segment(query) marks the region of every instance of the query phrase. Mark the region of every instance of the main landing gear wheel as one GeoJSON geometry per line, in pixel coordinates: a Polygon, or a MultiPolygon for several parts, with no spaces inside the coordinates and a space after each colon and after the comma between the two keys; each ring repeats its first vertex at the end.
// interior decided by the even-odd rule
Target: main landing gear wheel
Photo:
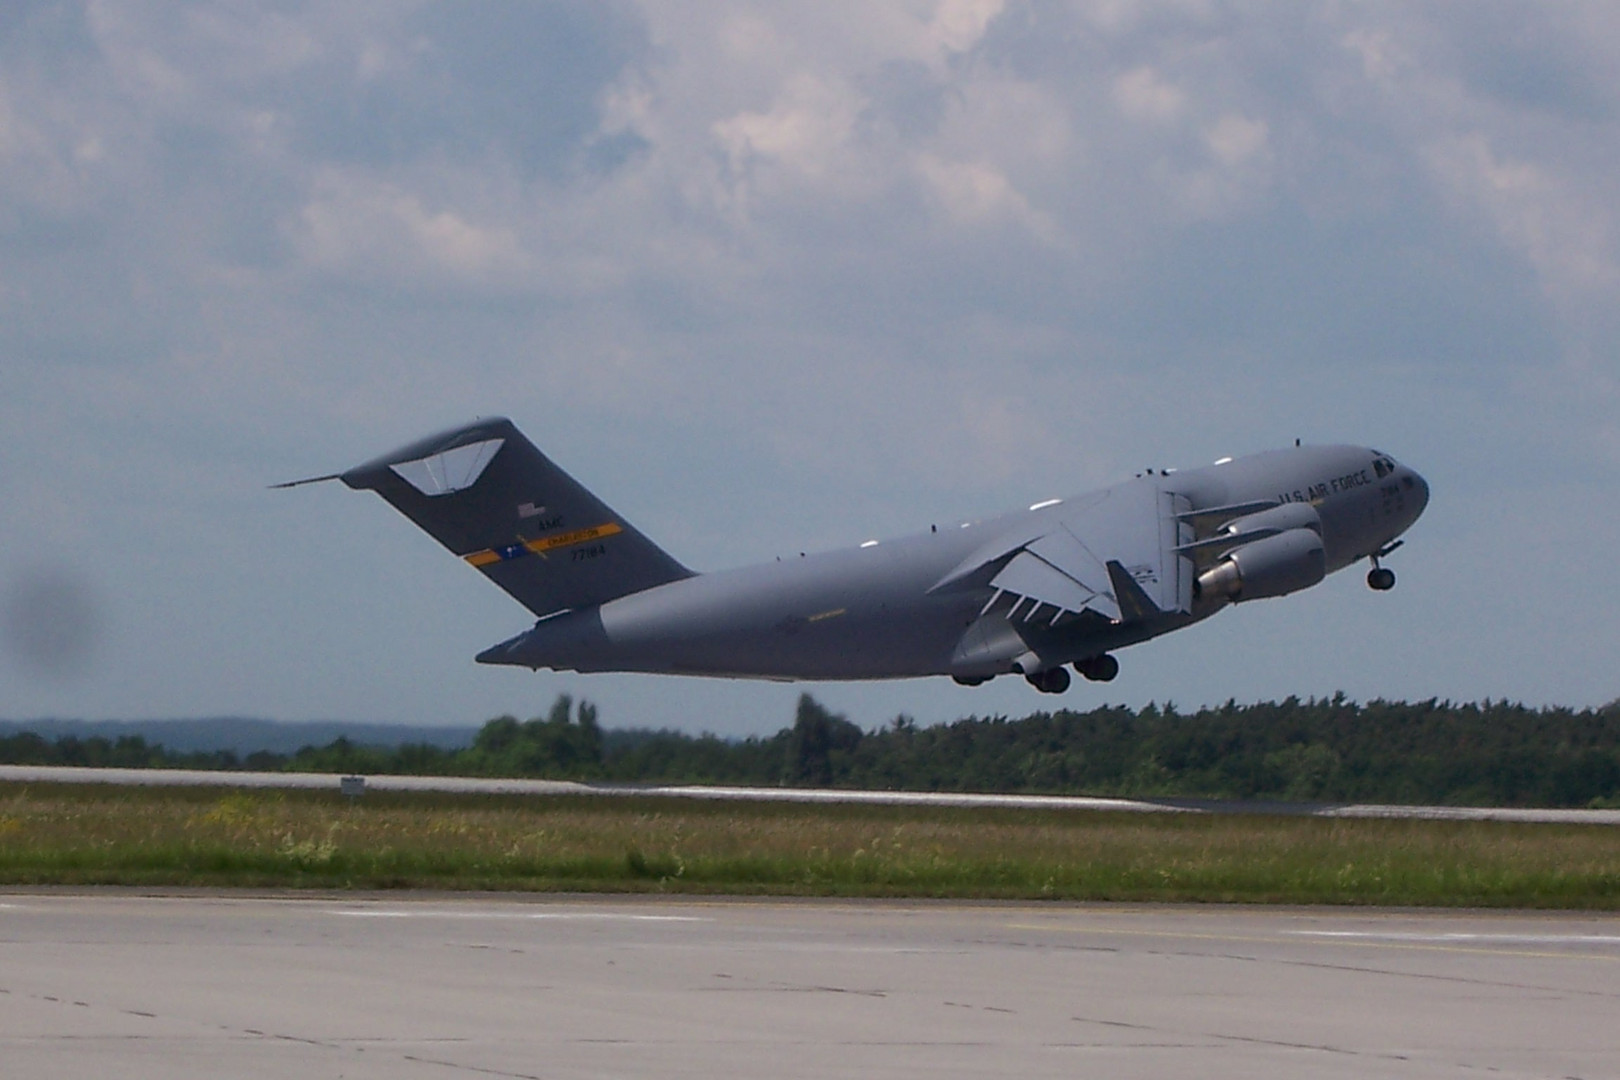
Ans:
{"type": "Polygon", "coordinates": [[[1026,675],[1026,680],[1034,687],[1044,693],[1055,694],[1061,694],[1069,688],[1071,681],[1069,674],[1065,669],[1058,667],[1026,675]]]}
{"type": "Polygon", "coordinates": [[[1119,672],[1118,660],[1107,653],[1097,656],[1073,662],[1077,672],[1090,681],[1105,682],[1113,680],[1119,672]]]}
{"type": "Polygon", "coordinates": [[[972,676],[952,675],[953,680],[959,685],[970,687],[981,685],[988,681],[989,676],[972,676]]]}

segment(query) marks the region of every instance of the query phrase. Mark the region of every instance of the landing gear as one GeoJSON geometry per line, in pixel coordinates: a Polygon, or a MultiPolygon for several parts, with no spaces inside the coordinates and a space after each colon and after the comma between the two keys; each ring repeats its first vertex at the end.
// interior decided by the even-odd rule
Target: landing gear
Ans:
{"type": "Polygon", "coordinates": [[[1055,694],[1061,694],[1069,688],[1071,680],[1067,671],[1060,666],[1026,675],[1026,680],[1034,687],[1044,693],[1055,694]]]}
{"type": "Polygon", "coordinates": [[[981,685],[989,680],[989,676],[972,676],[952,675],[953,680],[959,685],[970,687],[981,685]]]}
{"type": "Polygon", "coordinates": [[[1119,664],[1117,659],[1108,654],[1101,655],[1073,662],[1075,670],[1088,680],[1098,682],[1107,682],[1113,680],[1119,672],[1119,664]]]}
{"type": "Polygon", "coordinates": [[[1394,587],[1396,580],[1395,572],[1380,566],[1380,559],[1403,545],[1404,541],[1396,540],[1368,556],[1373,567],[1366,576],[1369,587],[1377,591],[1388,591],[1394,587]]]}

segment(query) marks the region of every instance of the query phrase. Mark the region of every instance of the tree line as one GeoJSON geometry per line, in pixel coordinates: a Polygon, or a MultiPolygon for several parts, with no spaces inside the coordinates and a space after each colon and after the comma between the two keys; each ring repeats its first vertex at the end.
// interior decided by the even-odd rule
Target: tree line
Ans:
{"type": "Polygon", "coordinates": [[[378,748],[343,739],[289,753],[173,752],[138,736],[44,739],[28,732],[0,738],[0,763],[554,778],[601,782],[692,783],[1299,801],[1521,806],[1620,806],[1620,701],[1597,709],[1531,708],[1505,702],[1352,702],[1341,696],[1207,707],[1182,714],[1171,704],[1036,712],[1017,720],[998,716],[923,727],[903,715],[877,731],[865,731],[805,694],[799,699],[794,722],[774,735],[733,740],[666,730],[604,730],[593,705],[560,695],[546,716],[523,721],[504,715],[483,725],[468,748],[448,749],[422,744],[378,748]]]}

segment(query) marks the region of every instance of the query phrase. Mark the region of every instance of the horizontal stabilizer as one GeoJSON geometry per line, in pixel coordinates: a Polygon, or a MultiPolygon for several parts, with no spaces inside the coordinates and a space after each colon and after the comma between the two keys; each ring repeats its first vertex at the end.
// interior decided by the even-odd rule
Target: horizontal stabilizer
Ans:
{"type": "Polygon", "coordinates": [[[342,475],[336,473],[273,484],[268,486],[271,490],[289,489],[300,486],[340,479],[342,475]]]}
{"type": "Polygon", "coordinates": [[[352,489],[372,490],[537,615],[592,605],[692,575],[690,571],[647,539],[542,454],[509,420],[495,417],[420,440],[343,473],[340,478],[352,489]]]}

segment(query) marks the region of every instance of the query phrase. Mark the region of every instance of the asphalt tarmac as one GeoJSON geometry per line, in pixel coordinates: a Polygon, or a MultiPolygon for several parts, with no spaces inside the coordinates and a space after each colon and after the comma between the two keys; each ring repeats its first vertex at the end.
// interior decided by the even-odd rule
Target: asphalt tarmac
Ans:
{"type": "Polygon", "coordinates": [[[796,902],[350,895],[255,898],[201,893],[152,898],[120,893],[0,892],[0,1078],[423,1077],[1189,1077],[1252,1080],[1257,1077],[1620,1077],[1620,916],[1199,907],[796,902]]]}

